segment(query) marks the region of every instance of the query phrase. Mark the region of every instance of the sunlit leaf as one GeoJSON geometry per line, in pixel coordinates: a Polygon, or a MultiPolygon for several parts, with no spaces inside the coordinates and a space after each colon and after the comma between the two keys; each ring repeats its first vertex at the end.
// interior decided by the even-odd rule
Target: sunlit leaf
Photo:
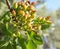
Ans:
{"type": "Polygon", "coordinates": [[[37,47],[37,46],[32,40],[28,40],[27,49],[36,49],[37,47]]]}

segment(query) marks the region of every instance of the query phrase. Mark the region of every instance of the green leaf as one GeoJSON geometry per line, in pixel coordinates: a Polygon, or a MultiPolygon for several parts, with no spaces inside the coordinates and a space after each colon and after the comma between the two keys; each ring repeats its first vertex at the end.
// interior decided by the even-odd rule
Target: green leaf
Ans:
{"type": "Polygon", "coordinates": [[[21,49],[26,49],[26,44],[25,46],[26,41],[23,37],[19,37],[18,39],[19,45],[23,48],[21,49]]]}
{"type": "Polygon", "coordinates": [[[7,49],[7,46],[4,46],[0,48],[1,49],[7,49]]]}
{"type": "Polygon", "coordinates": [[[42,28],[40,29],[44,30],[50,27],[50,24],[46,23],[44,23],[43,25],[42,23],[42,28]]]}
{"type": "Polygon", "coordinates": [[[0,20],[4,19],[6,16],[7,15],[11,12],[8,11],[4,13],[0,18],[0,20]]]}
{"type": "Polygon", "coordinates": [[[32,39],[34,42],[34,43],[38,45],[39,43],[39,45],[43,44],[43,41],[40,35],[34,35],[32,39]]]}
{"type": "Polygon", "coordinates": [[[2,23],[4,24],[0,23],[0,27],[2,35],[5,35],[3,36],[7,35],[11,35],[11,33],[8,28],[9,24],[7,22],[6,24],[2,23]]]}
{"type": "Polygon", "coordinates": [[[29,40],[27,46],[26,44],[27,49],[37,49],[37,45],[31,40],[29,40]]]}
{"type": "Polygon", "coordinates": [[[14,49],[12,45],[9,43],[7,47],[7,49],[14,49]]]}
{"type": "Polygon", "coordinates": [[[6,41],[0,41],[0,48],[6,47],[8,44],[8,42],[6,41]]]}
{"type": "Polygon", "coordinates": [[[21,46],[16,46],[17,49],[22,49],[21,46]]]}
{"type": "Polygon", "coordinates": [[[43,38],[42,40],[41,36],[42,35],[36,34],[32,31],[31,30],[29,36],[32,41],[33,39],[33,41],[36,45],[40,44],[39,45],[43,44],[43,38]]]}
{"type": "Polygon", "coordinates": [[[14,49],[14,48],[10,43],[7,45],[5,44],[4,46],[0,47],[0,49],[14,49]]]}
{"type": "Polygon", "coordinates": [[[0,48],[1,46],[2,45],[6,43],[6,41],[5,41],[0,41],[0,48]]]}

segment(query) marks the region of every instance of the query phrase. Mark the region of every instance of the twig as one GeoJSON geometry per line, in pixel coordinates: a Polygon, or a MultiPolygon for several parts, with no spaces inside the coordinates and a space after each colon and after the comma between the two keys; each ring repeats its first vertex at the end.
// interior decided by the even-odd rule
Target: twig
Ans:
{"type": "Polygon", "coordinates": [[[10,11],[11,12],[15,9],[12,9],[8,0],[6,0],[6,5],[7,3],[8,8],[10,11]]]}
{"type": "Polygon", "coordinates": [[[9,10],[11,10],[10,4],[8,0],[6,0],[6,4],[7,4],[9,10]]]}

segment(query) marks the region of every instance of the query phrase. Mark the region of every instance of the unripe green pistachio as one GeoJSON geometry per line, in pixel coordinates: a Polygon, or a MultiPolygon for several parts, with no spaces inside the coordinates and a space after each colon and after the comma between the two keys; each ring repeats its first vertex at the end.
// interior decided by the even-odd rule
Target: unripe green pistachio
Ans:
{"type": "Polygon", "coordinates": [[[29,27],[32,31],[32,26],[30,26],[29,27]]]}
{"type": "Polygon", "coordinates": [[[32,13],[35,13],[36,11],[37,10],[32,10],[32,13]]]}
{"type": "Polygon", "coordinates": [[[27,25],[25,25],[24,27],[25,31],[27,29],[27,25]]]}
{"type": "Polygon", "coordinates": [[[44,16],[43,20],[45,23],[46,20],[44,16]]]}
{"type": "Polygon", "coordinates": [[[18,7],[18,3],[16,1],[13,6],[14,9],[17,9],[18,7]]]}
{"type": "Polygon", "coordinates": [[[48,16],[44,19],[49,20],[50,20],[50,16],[48,16]]]}
{"type": "Polygon", "coordinates": [[[21,2],[18,2],[18,6],[22,5],[21,4],[21,2]]]}
{"type": "Polygon", "coordinates": [[[37,30],[37,27],[35,25],[34,30],[37,30]]]}
{"type": "Polygon", "coordinates": [[[38,30],[41,30],[41,25],[39,25],[38,28],[38,30]]]}
{"type": "Polygon", "coordinates": [[[26,5],[23,6],[24,10],[27,10],[28,6],[26,5]]]}
{"type": "Polygon", "coordinates": [[[18,26],[16,25],[18,24],[14,24],[14,27],[18,26]]]}
{"type": "Polygon", "coordinates": [[[17,37],[20,37],[20,31],[16,31],[18,32],[16,33],[17,37]]]}
{"type": "Polygon", "coordinates": [[[27,15],[26,13],[27,17],[29,17],[31,16],[29,12],[27,15]]]}
{"type": "Polygon", "coordinates": [[[33,16],[29,17],[32,19],[35,17],[33,16]]]}
{"type": "Polygon", "coordinates": [[[18,6],[19,4],[18,9],[23,10],[24,10],[24,2],[18,2],[18,6]]]}
{"type": "Polygon", "coordinates": [[[40,16],[36,19],[42,20],[43,18],[44,17],[40,16]]]}
{"type": "Polygon", "coordinates": [[[30,11],[26,11],[26,14],[30,13],[28,12],[30,11]]]}
{"type": "Polygon", "coordinates": [[[28,23],[29,28],[32,29],[32,24],[30,23],[28,23]]]}
{"type": "Polygon", "coordinates": [[[33,12],[31,12],[31,16],[35,16],[35,13],[33,12]]]}
{"type": "Polygon", "coordinates": [[[16,34],[14,33],[11,35],[14,37],[16,37],[16,34]]]}
{"type": "Polygon", "coordinates": [[[23,10],[25,9],[20,5],[18,8],[18,9],[23,10]]]}
{"type": "Polygon", "coordinates": [[[23,1],[22,2],[18,2],[18,5],[21,6],[21,5],[24,6],[25,4],[23,1]]]}
{"type": "Polygon", "coordinates": [[[52,21],[48,21],[50,20],[46,21],[47,23],[52,24],[52,21]]]}
{"type": "Polygon", "coordinates": [[[25,13],[24,18],[27,19],[27,15],[25,13]]]}
{"type": "Polygon", "coordinates": [[[29,8],[31,11],[35,10],[35,7],[31,5],[30,4],[29,8]]]}
{"type": "Polygon", "coordinates": [[[18,10],[18,15],[20,15],[24,16],[25,14],[26,13],[22,10],[18,10]]]}
{"type": "Polygon", "coordinates": [[[33,14],[32,13],[31,18],[34,18],[35,16],[35,14],[33,14]]]}
{"type": "Polygon", "coordinates": [[[24,15],[25,19],[28,19],[31,15],[28,13],[24,15]]]}

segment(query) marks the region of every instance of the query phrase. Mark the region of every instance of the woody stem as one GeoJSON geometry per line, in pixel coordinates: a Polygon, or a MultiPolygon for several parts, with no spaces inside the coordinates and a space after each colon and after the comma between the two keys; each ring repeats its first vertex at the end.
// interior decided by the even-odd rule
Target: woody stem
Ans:
{"type": "Polygon", "coordinates": [[[10,4],[8,0],[6,0],[6,4],[7,4],[9,11],[11,9],[10,4]]]}

